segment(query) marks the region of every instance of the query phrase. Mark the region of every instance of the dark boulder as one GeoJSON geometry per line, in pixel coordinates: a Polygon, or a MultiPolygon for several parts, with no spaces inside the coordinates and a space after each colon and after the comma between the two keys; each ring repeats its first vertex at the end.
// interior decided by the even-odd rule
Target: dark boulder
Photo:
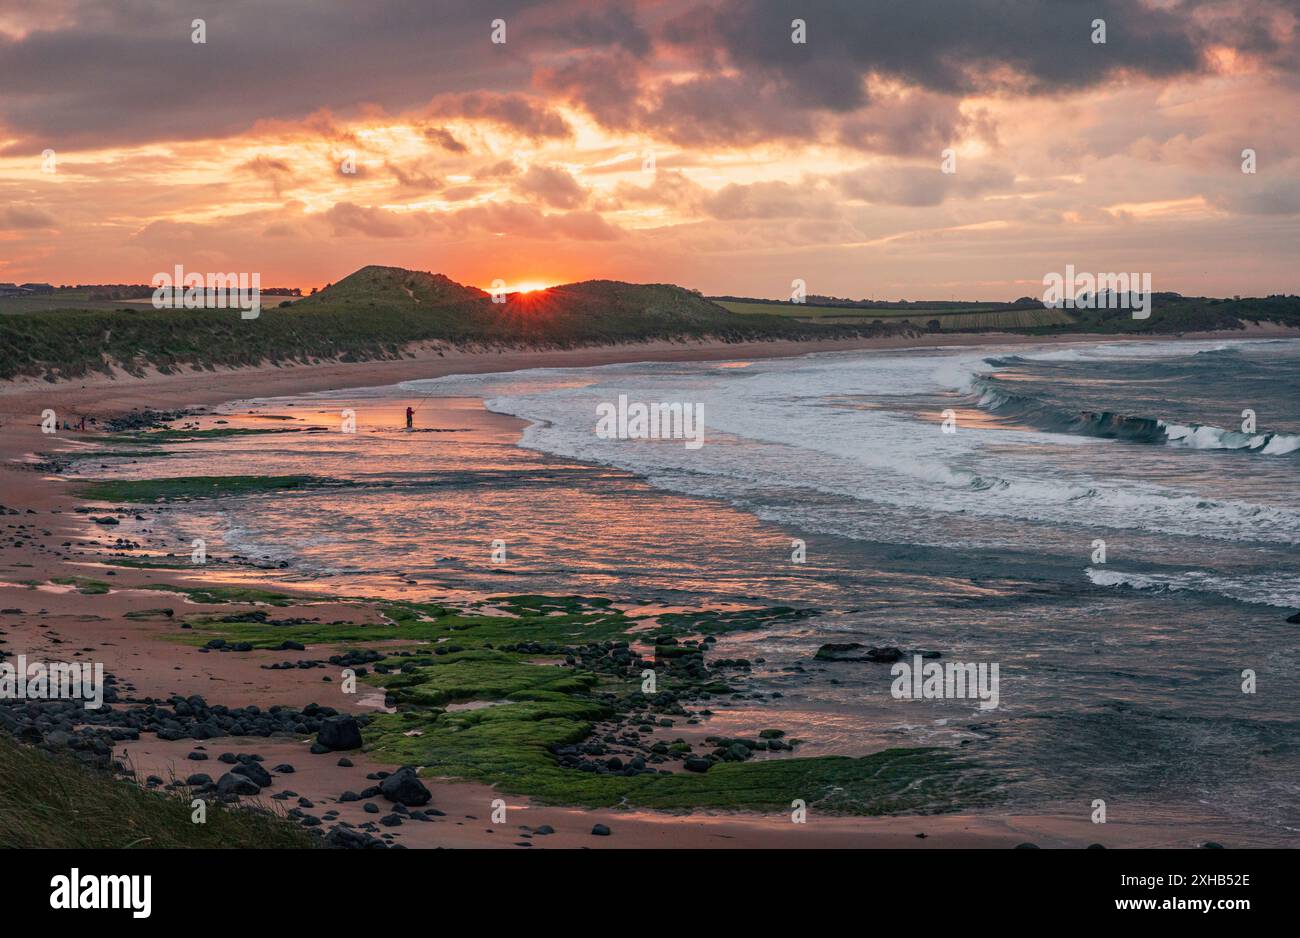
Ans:
{"type": "Polygon", "coordinates": [[[260,793],[261,789],[253,780],[243,775],[235,774],[231,772],[221,776],[217,783],[217,792],[222,795],[256,795],[260,793]]]}
{"type": "Polygon", "coordinates": [[[418,778],[414,769],[409,767],[404,768],[384,779],[380,787],[382,794],[387,800],[408,806],[423,806],[431,800],[431,792],[418,778]]]}
{"type": "Polygon", "coordinates": [[[856,642],[849,643],[825,643],[818,650],[814,658],[822,661],[891,663],[901,660],[905,653],[899,648],[892,646],[868,647],[856,642]]]}
{"type": "Polygon", "coordinates": [[[359,727],[355,718],[346,714],[340,714],[322,719],[316,742],[329,751],[340,751],[357,749],[362,746],[362,739],[359,727]]]}
{"type": "Polygon", "coordinates": [[[240,763],[231,770],[232,774],[241,775],[250,779],[261,788],[269,787],[273,781],[271,775],[260,765],[255,762],[240,763]]]}

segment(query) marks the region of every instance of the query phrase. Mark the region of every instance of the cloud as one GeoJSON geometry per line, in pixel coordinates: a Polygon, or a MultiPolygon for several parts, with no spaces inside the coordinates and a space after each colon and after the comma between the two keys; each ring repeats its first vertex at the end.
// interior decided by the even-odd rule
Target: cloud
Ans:
{"type": "Polygon", "coordinates": [[[622,237],[622,232],[604,220],[598,213],[589,211],[554,214],[545,214],[533,206],[521,203],[504,203],[494,202],[474,206],[460,210],[444,217],[444,225],[453,232],[481,231],[494,234],[507,234],[513,237],[543,240],[554,237],[584,241],[613,241],[622,237]]]}
{"type": "Polygon", "coordinates": [[[533,83],[541,90],[560,96],[589,113],[605,127],[627,129],[637,127],[641,122],[639,65],[633,56],[623,53],[588,53],[559,65],[539,68],[534,74],[533,83]]]}
{"type": "Polygon", "coordinates": [[[515,189],[520,193],[536,199],[544,204],[555,208],[574,209],[582,206],[587,200],[587,191],[563,167],[533,165],[515,183],[515,189]]]}
{"type": "Polygon", "coordinates": [[[35,206],[14,204],[0,207],[0,230],[23,230],[54,229],[57,225],[55,218],[49,213],[35,206]]]}
{"type": "Polygon", "coordinates": [[[439,116],[487,120],[520,135],[534,139],[551,138],[565,139],[571,136],[572,130],[563,118],[540,102],[522,94],[497,94],[481,92],[468,93],[438,97],[430,105],[430,112],[439,116]]]}
{"type": "MultiPolygon", "coordinates": [[[[440,0],[436,14],[425,5],[397,0],[371,0],[361,7],[347,0],[280,0],[272,4],[243,0],[211,4],[162,4],[148,0],[108,3],[98,0],[73,0],[47,29],[0,31],[0,125],[14,141],[10,152],[33,152],[50,145],[61,151],[151,141],[219,138],[243,132],[260,120],[298,120],[321,109],[343,115],[373,104],[395,114],[422,107],[433,96],[473,93],[491,96],[526,87],[531,68],[508,49],[493,57],[487,22],[476,0],[440,0]],[[207,43],[192,43],[190,22],[195,16],[207,20],[207,43]]],[[[494,15],[510,17],[537,6],[541,0],[497,0],[494,15]]]]}
{"type": "Polygon", "coordinates": [[[423,192],[434,191],[442,187],[443,183],[441,179],[417,168],[409,168],[393,161],[385,161],[385,167],[402,189],[423,192]]]}
{"type": "Polygon", "coordinates": [[[637,57],[645,57],[651,49],[651,38],[637,21],[634,11],[628,7],[611,3],[599,10],[580,10],[574,15],[553,17],[549,24],[545,24],[533,30],[541,34],[555,37],[582,48],[616,46],[637,57]]]}
{"type": "Polygon", "coordinates": [[[455,153],[464,153],[468,151],[467,147],[453,136],[450,131],[440,127],[429,127],[424,130],[424,136],[447,151],[455,153]]]}
{"type": "Polygon", "coordinates": [[[398,238],[415,236],[425,229],[421,213],[396,213],[382,208],[358,206],[349,202],[340,202],[324,213],[323,217],[336,235],[360,234],[372,238],[398,238]]]}
{"type": "Polygon", "coordinates": [[[941,150],[969,136],[977,137],[992,143],[996,142],[996,132],[990,119],[984,114],[972,117],[962,112],[960,98],[916,90],[910,92],[873,96],[872,106],[843,120],[836,129],[839,143],[861,150],[884,154],[914,156],[926,153],[937,157],[941,150]]]}
{"type": "Polygon", "coordinates": [[[1015,175],[1006,167],[982,165],[967,166],[965,160],[959,160],[956,173],[943,173],[938,158],[932,166],[894,166],[853,171],[842,174],[834,181],[845,197],[880,204],[920,207],[938,205],[950,198],[972,198],[989,191],[1011,189],[1015,175]]]}
{"type": "Polygon", "coordinates": [[[792,218],[816,216],[829,217],[836,213],[835,202],[813,181],[799,187],[779,180],[745,185],[731,184],[702,200],[702,210],[711,217],[726,220],[792,218]]]}
{"type": "Polygon", "coordinates": [[[294,179],[294,172],[291,166],[285,161],[272,158],[259,154],[255,158],[240,165],[238,169],[268,182],[277,198],[281,196],[283,187],[294,179]]]}

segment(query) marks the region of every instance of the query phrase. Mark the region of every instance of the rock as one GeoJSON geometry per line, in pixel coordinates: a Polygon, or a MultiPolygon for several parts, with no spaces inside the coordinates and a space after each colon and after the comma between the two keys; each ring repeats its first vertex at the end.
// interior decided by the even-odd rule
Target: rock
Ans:
{"type": "Polygon", "coordinates": [[[206,786],[212,783],[210,776],[204,773],[194,773],[186,778],[186,785],[197,788],[206,786]]]}
{"type": "Polygon", "coordinates": [[[704,773],[708,771],[712,764],[709,759],[699,756],[688,756],[685,761],[684,768],[690,772],[704,773]]]}
{"type": "Polygon", "coordinates": [[[403,768],[382,781],[380,789],[385,799],[407,806],[423,806],[431,800],[431,792],[418,778],[414,769],[409,767],[403,768]]]}
{"type": "Polygon", "coordinates": [[[249,762],[238,765],[232,769],[232,774],[241,775],[250,779],[261,788],[269,787],[273,782],[271,775],[261,766],[254,762],[249,762]]]}
{"type": "Polygon", "coordinates": [[[353,767],[352,761],[346,757],[341,757],[336,764],[340,767],[353,767]]]}
{"type": "Polygon", "coordinates": [[[1285,621],[1292,624],[1300,624],[1300,611],[1290,616],[1285,621]]]}
{"type": "Polygon", "coordinates": [[[381,840],[361,832],[338,826],[326,834],[325,841],[327,846],[340,849],[386,849],[386,844],[381,840]]]}
{"type": "Polygon", "coordinates": [[[353,716],[344,713],[322,719],[316,742],[328,751],[338,751],[358,749],[362,746],[362,739],[357,721],[353,716]]]}
{"type": "Polygon", "coordinates": [[[1040,849],[1038,845],[1028,842],[1024,842],[1016,845],[1015,849],[1040,849]]]}
{"type": "Polygon", "coordinates": [[[1216,842],[1209,841],[1211,842],[1206,842],[1200,845],[1204,849],[1225,849],[1222,845],[1216,842]]]}
{"type": "Polygon", "coordinates": [[[601,823],[597,823],[593,827],[591,832],[593,836],[611,836],[611,831],[609,827],[601,823]]]}
{"type": "MultiPolygon", "coordinates": [[[[815,656],[816,660],[842,662],[856,662],[891,663],[901,660],[905,653],[899,648],[892,646],[868,647],[856,642],[848,643],[826,643],[820,646],[815,656]],[[867,649],[859,653],[860,649],[867,649]]],[[[926,653],[937,657],[937,653],[926,653]]]]}
{"type": "Polygon", "coordinates": [[[287,763],[281,763],[281,764],[274,766],[272,771],[281,774],[293,774],[295,771],[295,767],[287,763]]]}
{"type": "Polygon", "coordinates": [[[245,776],[231,772],[221,776],[217,783],[217,792],[222,795],[256,795],[260,793],[261,789],[253,780],[245,776]]]}

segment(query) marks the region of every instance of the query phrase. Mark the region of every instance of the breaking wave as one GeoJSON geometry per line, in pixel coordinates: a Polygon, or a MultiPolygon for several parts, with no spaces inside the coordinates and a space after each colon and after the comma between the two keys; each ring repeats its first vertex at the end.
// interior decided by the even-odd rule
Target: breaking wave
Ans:
{"type": "Polygon", "coordinates": [[[1033,397],[1008,391],[996,378],[981,374],[971,380],[971,389],[980,396],[979,406],[991,412],[1014,416],[1041,430],[1117,440],[1134,443],[1176,446],[1201,450],[1237,450],[1270,456],[1290,455],[1300,450],[1300,435],[1280,432],[1247,433],[1199,423],[1182,424],[1151,416],[1130,415],[1108,411],[1064,411],[1033,397]]]}

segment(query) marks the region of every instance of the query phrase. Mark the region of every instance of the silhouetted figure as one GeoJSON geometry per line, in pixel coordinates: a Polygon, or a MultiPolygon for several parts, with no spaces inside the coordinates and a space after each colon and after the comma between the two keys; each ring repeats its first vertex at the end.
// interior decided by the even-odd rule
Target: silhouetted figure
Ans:
{"type": "Polygon", "coordinates": [[[406,429],[409,430],[413,429],[413,421],[414,411],[412,407],[408,406],[406,410],[406,429]]]}

